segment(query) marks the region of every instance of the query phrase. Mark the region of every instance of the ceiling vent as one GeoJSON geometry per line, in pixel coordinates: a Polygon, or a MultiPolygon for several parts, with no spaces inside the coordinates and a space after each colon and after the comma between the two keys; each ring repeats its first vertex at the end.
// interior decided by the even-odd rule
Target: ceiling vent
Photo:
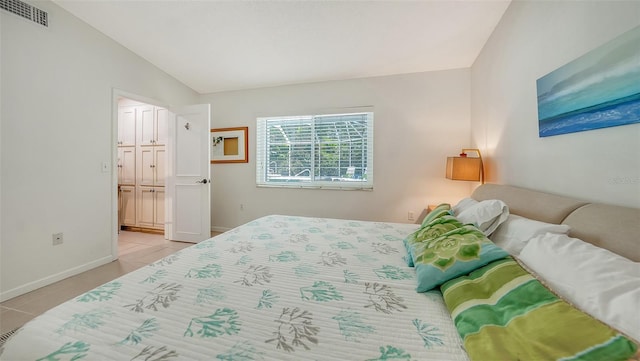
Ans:
{"type": "Polygon", "coordinates": [[[48,13],[24,2],[19,0],[0,0],[0,8],[9,12],[17,15],[27,19],[44,26],[48,26],[48,13]]]}

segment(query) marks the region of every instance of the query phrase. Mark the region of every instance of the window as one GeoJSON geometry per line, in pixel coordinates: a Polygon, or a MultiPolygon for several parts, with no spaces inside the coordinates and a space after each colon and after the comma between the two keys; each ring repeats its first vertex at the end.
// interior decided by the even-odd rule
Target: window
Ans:
{"type": "Polygon", "coordinates": [[[310,116],[272,117],[257,119],[257,186],[277,186],[301,188],[366,189],[373,189],[373,112],[337,114],[310,116]]]}

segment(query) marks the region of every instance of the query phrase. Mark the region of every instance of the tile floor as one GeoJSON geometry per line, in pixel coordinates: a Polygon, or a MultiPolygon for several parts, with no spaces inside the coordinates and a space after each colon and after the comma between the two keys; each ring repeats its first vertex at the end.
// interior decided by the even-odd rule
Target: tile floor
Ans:
{"type": "MultiPolygon", "coordinates": [[[[17,297],[0,303],[0,335],[19,327],[43,312],[113,279],[151,263],[192,244],[165,240],[162,234],[158,234],[124,231],[119,234],[119,259],[115,261],[17,297]]],[[[212,231],[212,237],[220,233],[212,231]]]]}

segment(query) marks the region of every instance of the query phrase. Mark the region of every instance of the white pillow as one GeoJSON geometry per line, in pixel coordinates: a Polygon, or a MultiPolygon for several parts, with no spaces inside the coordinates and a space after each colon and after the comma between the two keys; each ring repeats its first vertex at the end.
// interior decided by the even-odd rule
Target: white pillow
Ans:
{"type": "Polygon", "coordinates": [[[465,224],[473,224],[478,228],[486,235],[490,235],[500,224],[506,220],[509,214],[508,208],[506,204],[499,200],[485,200],[470,206],[455,216],[459,221],[465,224]]]}
{"type": "Polygon", "coordinates": [[[518,256],[528,241],[535,236],[549,232],[559,234],[568,234],[571,228],[567,225],[561,225],[542,222],[515,215],[509,214],[507,220],[499,226],[491,236],[491,240],[497,245],[505,250],[512,255],[518,256]]]}
{"type": "Polygon", "coordinates": [[[580,240],[563,235],[548,233],[531,238],[520,254],[520,259],[543,279],[559,294],[579,308],[600,320],[625,333],[636,340],[640,341],[640,263],[634,262],[611,252],[580,240]]]}
{"type": "Polygon", "coordinates": [[[478,201],[472,198],[465,198],[461,200],[456,204],[456,205],[451,208],[452,211],[454,216],[458,215],[458,214],[471,206],[475,205],[475,204],[479,203],[478,201]]]}

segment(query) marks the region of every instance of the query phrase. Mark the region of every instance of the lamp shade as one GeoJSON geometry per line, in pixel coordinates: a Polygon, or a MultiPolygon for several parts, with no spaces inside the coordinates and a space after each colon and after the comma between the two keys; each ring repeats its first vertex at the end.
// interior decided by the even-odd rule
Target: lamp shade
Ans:
{"type": "Polygon", "coordinates": [[[453,180],[476,181],[480,181],[481,179],[482,162],[481,158],[463,157],[447,157],[446,172],[446,178],[453,180]]]}

